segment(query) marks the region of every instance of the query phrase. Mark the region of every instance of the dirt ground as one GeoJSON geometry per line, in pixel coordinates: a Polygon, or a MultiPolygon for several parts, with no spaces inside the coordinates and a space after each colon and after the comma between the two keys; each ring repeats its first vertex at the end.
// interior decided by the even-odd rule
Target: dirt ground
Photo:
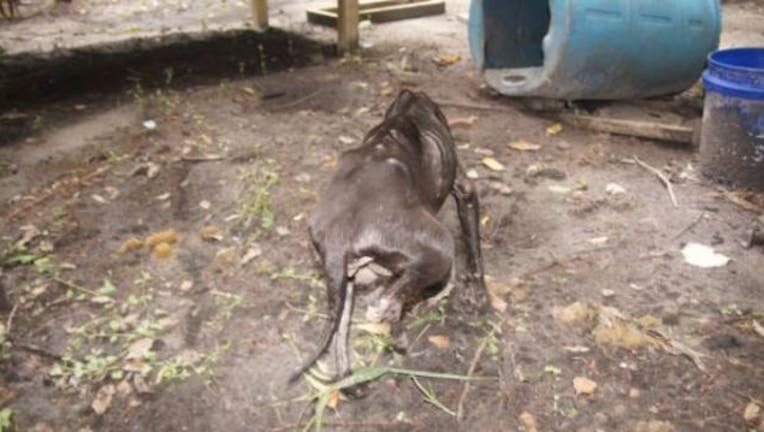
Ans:
{"type": "MultiPolygon", "coordinates": [[[[356,325],[353,340],[355,365],[392,365],[399,368],[490,378],[469,382],[424,378],[392,373],[370,383],[366,398],[346,401],[330,390],[323,430],[463,431],[764,431],[764,248],[744,246],[764,207],[762,197],[718,188],[700,175],[692,148],[557,127],[555,120],[490,93],[469,62],[463,25],[455,16],[466,9],[465,2],[455,2],[448,15],[364,29],[367,48],[360,57],[245,79],[224,79],[201,87],[149,89],[138,85],[118,95],[88,95],[26,110],[38,119],[31,135],[0,149],[2,268],[0,310],[6,339],[0,341],[0,426],[9,413],[20,431],[260,431],[301,430],[310,421],[323,386],[303,380],[290,387],[285,381],[317,339],[324,320],[324,288],[306,230],[306,219],[341,152],[358,144],[402,87],[420,89],[441,103],[451,121],[463,164],[475,175],[481,198],[484,258],[495,311],[481,316],[467,310],[459,282],[448,297],[406,316],[407,353],[398,353],[382,326],[356,325]],[[709,269],[688,265],[680,251],[690,241],[710,246],[731,259],[726,265],[709,269]],[[671,177],[679,206],[675,208],[657,177],[635,163],[635,157],[671,177]],[[432,59],[456,52],[463,59],[446,67],[432,59]],[[504,170],[489,169],[484,158],[496,159],[504,170]],[[426,36],[414,30],[425,23],[431,31],[426,36]]],[[[757,2],[727,6],[724,44],[761,40],[764,12],[757,2]]],[[[449,202],[440,215],[455,235],[459,234],[454,205],[449,202]]],[[[457,274],[465,256],[458,251],[457,274]]]]}

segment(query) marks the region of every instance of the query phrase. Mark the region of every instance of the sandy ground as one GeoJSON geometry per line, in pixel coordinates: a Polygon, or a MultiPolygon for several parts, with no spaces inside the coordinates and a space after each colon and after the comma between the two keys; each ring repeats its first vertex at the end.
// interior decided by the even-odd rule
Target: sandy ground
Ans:
{"type": "MultiPolygon", "coordinates": [[[[88,95],[32,110],[40,124],[30,136],[0,149],[0,178],[3,254],[2,285],[8,297],[0,305],[7,338],[0,351],[0,404],[20,430],[60,431],[231,430],[301,430],[316,412],[316,399],[329,395],[324,430],[607,431],[738,431],[763,429],[764,377],[764,253],[742,245],[762,214],[762,198],[720,189],[699,175],[696,154],[689,148],[552,126],[557,122],[490,93],[469,63],[463,24],[455,17],[466,10],[464,2],[452,2],[448,15],[364,28],[366,49],[359,58],[191,88],[135,89],[120,95],[88,95]],[[330,388],[303,381],[288,387],[286,378],[317,339],[324,317],[324,289],[304,222],[341,151],[354,147],[380,118],[399,88],[422,89],[442,104],[448,117],[463,124],[454,133],[463,163],[476,174],[481,197],[485,264],[495,310],[483,316],[467,311],[459,283],[448,297],[405,317],[408,351],[401,355],[380,326],[354,326],[355,368],[370,364],[490,378],[472,383],[419,377],[418,384],[404,374],[390,374],[370,383],[366,398],[346,401],[330,388]],[[688,264],[680,251],[691,241],[710,246],[731,260],[721,267],[704,269],[688,264]],[[674,207],[654,175],[634,163],[635,156],[671,177],[679,206],[674,207]],[[432,58],[455,52],[463,59],[452,66],[438,66],[432,58]],[[503,164],[504,170],[490,170],[483,161],[488,156],[503,164]],[[491,109],[464,108],[471,104],[489,105],[491,109]]],[[[132,2],[75,2],[73,7],[3,27],[0,44],[7,50],[85,40],[118,28],[109,17],[119,11],[125,26],[164,22],[161,14],[142,10],[132,2]]],[[[724,43],[732,45],[761,41],[764,12],[756,3],[742,3],[726,7],[724,43]]],[[[218,3],[220,24],[241,25],[246,6],[236,3],[218,3]]],[[[173,18],[198,23],[204,13],[196,2],[173,18]]],[[[440,214],[455,236],[459,230],[452,202],[440,214]]],[[[465,257],[458,251],[457,274],[465,257]]],[[[304,4],[283,4],[286,11],[304,4]]]]}

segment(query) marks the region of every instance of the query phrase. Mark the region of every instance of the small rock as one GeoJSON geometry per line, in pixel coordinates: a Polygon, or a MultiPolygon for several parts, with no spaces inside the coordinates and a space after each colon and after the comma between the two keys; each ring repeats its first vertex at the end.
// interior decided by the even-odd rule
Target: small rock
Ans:
{"type": "Polygon", "coordinates": [[[608,194],[613,195],[621,195],[626,193],[626,189],[622,186],[615,183],[608,183],[605,189],[608,194]]]}
{"type": "Polygon", "coordinates": [[[479,176],[478,172],[474,169],[471,169],[466,172],[466,176],[470,179],[478,179],[479,177],[479,176]]]}
{"type": "Polygon", "coordinates": [[[143,122],[143,127],[147,130],[152,131],[156,129],[157,127],[157,122],[153,120],[147,120],[143,122]]]}
{"type": "Polygon", "coordinates": [[[615,295],[615,291],[611,289],[603,289],[601,292],[603,296],[603,297],[608,298],[614,297],[615,295]]]}
{"type": "Polygon", "coordinates": [[[183,292],[188,292],[192,289],[193,285],[193,282],[189,280],[186,280],[180,283],[179,289],[183,292]]]}
{"type": "Polygon", "coordinates": [[[278,235],[282,237],[288,236],[291,232],[287,227],[281,226],[277,226],[276,229],[277,236],[278,235]]]}
{"type": "Polygon", "coordinates": [[[203,201],[200,201],[199,205],[202,209],[206,210],[210,209],[211,205],[211,203],[210,202],[206,200],[201,200],[203,201]]]}
{"type": "Polygon", "coordinates": [[[631,388],[629,391],[629,398],[633,399],[637,399],[640,398],[641,394],[640,390],[636,388],[631,388]]]}

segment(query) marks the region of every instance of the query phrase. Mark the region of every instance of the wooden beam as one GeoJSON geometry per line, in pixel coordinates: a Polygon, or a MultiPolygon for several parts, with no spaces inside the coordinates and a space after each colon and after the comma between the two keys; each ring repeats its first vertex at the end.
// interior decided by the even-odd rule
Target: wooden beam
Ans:
{"type": "Polygon", "coordinates": [[[661,140],[688,143],[693,143],[694,133],[694,129],[688,126],[647,121],[627,120],[623,119],[603,117],[572,114],[565,114],[560,117],[563,121],[574,126],[601,132],[605,132],[609,133],[661,140]]]}
{"type": "MultiPolygon", "coordinates": [[[[401,0],[382,0],[378,1],[363,2],[359,4],[359,20],[368,20],[374,23],[379,23],[441,14],[445,13],[445,0],[415,0],[402,3],[401,0]]],[[[337,7],[322,7],[307,10],[307,18],[309,23],[320,25],[329,26],[333,27],[337,25],[337,7]]]]}
{"type": "Polygon", "coordinates": [[[340,53],[346,53],[354,51],[359,47],[359,33],[358,29],[359,19],[359,7],[358,0],[338,0],[338,19],[337,23],[338,37],[338,46],[340,53]]]}
{"type": "Polygon", "coordinates": [[[268,26],[268,13],[267,0],[251,0],[251,5],[253,20],[253,24],[255,29],[260,30],[265,30],[268,26]]]}

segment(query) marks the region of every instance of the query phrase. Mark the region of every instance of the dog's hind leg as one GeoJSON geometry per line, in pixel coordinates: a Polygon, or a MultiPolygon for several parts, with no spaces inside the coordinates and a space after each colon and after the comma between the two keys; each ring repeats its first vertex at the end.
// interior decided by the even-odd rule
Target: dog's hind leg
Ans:
{"type": "Polygon", "coordinates": [[[464,239],[467,246],[467,264],[469,273],[468,282],[470,286],[471,301],[476,305],[482,308],[487,305],[487,294],[484,279],[484,271],[481,246],[479,223],[479,202],[477,192],[473,182],[465,176],[463,170],[459,166],[452,193],[456,202],[458,215],[464,239]]]}

